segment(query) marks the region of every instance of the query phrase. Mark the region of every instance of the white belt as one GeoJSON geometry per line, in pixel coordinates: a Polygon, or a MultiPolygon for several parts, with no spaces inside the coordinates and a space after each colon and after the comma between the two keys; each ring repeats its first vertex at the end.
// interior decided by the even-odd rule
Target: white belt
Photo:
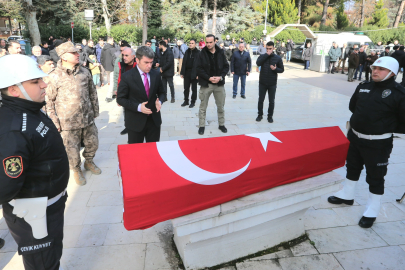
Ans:
{"type": "Polygon", "coordinates": [[[360,133],[356,131],[352,128],[353,133],[358,137],[362,139],[372,140],[376,140],[387,139],[393,136],[393,133],[388,133],[380,135],[368,135],[360,133]]]}
{"type": "MultiPolygon", "coordinates": [[[[60,198],[66,194],[66,188],[64,191],[52,198],[48,200],[47,205],[48,207],[57,202],[60,198]]],[[[15,203],[15,200],[12,200],[8,203],[14,207],[15,203]]]]}

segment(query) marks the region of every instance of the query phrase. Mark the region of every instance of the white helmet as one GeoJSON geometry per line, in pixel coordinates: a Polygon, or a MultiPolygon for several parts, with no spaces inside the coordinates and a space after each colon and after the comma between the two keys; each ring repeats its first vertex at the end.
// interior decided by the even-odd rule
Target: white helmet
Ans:
{"type": "Polygon", "coordinates": [[[399,69],[399,65],[398,61],[394,58],[389,56],[379,57],[371,66],[371,70],[372,69],[375,67],[382,67],[387,69],[391,71],[390,72],[382,81],[384,81],[389,78],[389,77],[393,72],[396,76],[398,73],[399,69]]]}
{"type": "Polygon", "coordinates": [[[0,58],[0,89],[15,85],[17,85],[26,99],[32,101],[32,100],[27,93],[23,87],[21,83],[30,80],[45,77],[49,75],[43,72],[35,60],[27,56],[19,54],[13,55],[7,55],[0,58]]]}

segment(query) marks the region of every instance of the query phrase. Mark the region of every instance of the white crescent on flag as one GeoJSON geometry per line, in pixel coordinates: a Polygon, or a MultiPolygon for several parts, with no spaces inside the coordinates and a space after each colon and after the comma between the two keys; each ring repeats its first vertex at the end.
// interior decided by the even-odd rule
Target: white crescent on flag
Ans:
{"type": "MultiPolygon", "coordinates": [[[[202,185],[215,185],[227,182],[237,177],[246,171],[250,164],[251,160],[242,168],[236,171],[230,173],[222,174],[215,173],[204,170],[194,164],[185,156],[180,147],[178,141],[168,141],[164,142],[156,142],[158,152],[163,160],[170,169],[183,178],[194,183],[202,185]]],[[[255,134],[245,135],[252,137],[259,138],[266,152],[267,144],[268,140],[280,142],[275,136],[270,133],[261,133],[259,134],[255,134]]]]}

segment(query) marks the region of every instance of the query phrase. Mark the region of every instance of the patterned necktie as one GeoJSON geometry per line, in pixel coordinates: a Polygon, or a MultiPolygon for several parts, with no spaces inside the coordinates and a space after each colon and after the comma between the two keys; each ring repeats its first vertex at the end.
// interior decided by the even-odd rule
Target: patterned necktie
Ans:
{"type": "Polygon", "coordinates": [[[145,77],[144,81],[144,85],[147,96],[149,99],[149,95],[150,89],[149,82],[148,80],[147,73],[143,73],[144,77],[145,77]]]}

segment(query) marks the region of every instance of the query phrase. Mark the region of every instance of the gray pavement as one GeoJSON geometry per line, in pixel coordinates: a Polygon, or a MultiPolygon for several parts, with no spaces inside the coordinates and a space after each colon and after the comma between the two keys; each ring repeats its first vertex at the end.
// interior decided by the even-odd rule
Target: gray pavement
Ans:
{"type": "MultiPolygon", "coordinates": [[[[68,187],[69,196],[65,214],[65,228],[64,251],[61,264],[65,270],[114,269],[148,270],[177,269],[179,262],[171,245],[172,227],[169,220],[144,231],[126,231],[122,224],[122,203],[121,190],[117,176],[117,145],[127,143],[127,137],[118,134],[123,128],[122,108],[118,107],[115,102],[105,103],[104,99],[107,90],[105,86],[99,92],[101,114],[96,123],[99,129],[100,148],[96,155],[95,161],[104,172],[99,176],[86,172],[87,185],[80,187],[71,180],[68,187]]],[[[286,250],[241,262],[225,269],[255,269],[281,269],[285,270],[308,269],[314,270],[337,269],[353,270],[364,269],[403,269],[405,262],[405,204],[399,204],[394,201],[405,193],[405,184],[402,180],[405,173],[405,136],[394,139],[394,146],[386,179],[386,191],[383,197],[383,206],[374,226],[369,229],[363,229],[356,225],[364,210],[368,191],[364,172],[358,186],[354,206],[337,206],[326,203],[326,195],[320,204],[312,207],[306,212],[305,223],[307,233],[314,246],[307,242],[286,250]]],[[[331,75],[302,70],[301,63],[288,63],[284,74],[280,75],[276,98],[276,105],[273,124],[269,124],[265,119],[259,123],[255,121],[257,114],[258,84],[258,73],[252,73],[247,80],[246,101],[239,97],[232,99],[232,82],[227,77],[226,90],[227,94],[225,107],[227,134],[219,132],[214,100],[212,96],[207,111],[207,124],[205,136],[198,135],[198,105],[192,109],[180,107],[183,97],[180,77],[175,77],[176,104],[165,103],[162,108],[163,123],[161,137],[161,141],[201,138],[263,132],[289,130],[330,126],[339,126],[343,131],[350,114],[348,107],[349,99],[357,84],[347,82],[347,77],[340,74],[331,75]]],[[[21,257],[16,253],[17,247],[10,234],[0,211],[0,237],[5,238],[6,244],[0,251],[0,269],[13,270],[23,269],[21,257]]],[[[345,177],[345,168],[339,168],[337,172],[345,177]]]]}

